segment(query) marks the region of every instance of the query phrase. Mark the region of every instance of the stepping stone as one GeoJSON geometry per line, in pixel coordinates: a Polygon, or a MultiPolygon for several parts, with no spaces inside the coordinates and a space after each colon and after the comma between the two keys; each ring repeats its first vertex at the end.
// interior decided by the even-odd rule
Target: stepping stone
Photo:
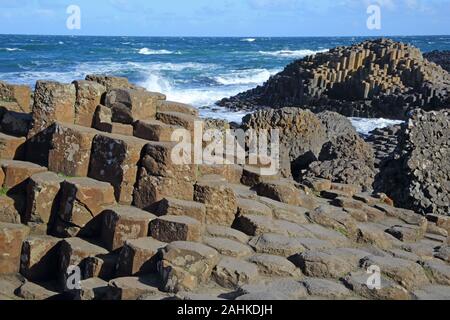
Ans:
{"type": "Polygon", "coordinates": [[[105,281],[99,278],[92,278],[80,281],[80,289],[76,289],[71,292],[75,301],[81,301],[104,300],[108,293],[108,282],[105,281]]]}
{"type": "Polygon", "coordinates": [[[32,222],[39,222],[45,224],[51,223],[58,211],[59,205],[57,196],[61,188],[61,184],[64,180],[63,178],[52,172],[43,172],[32,175],[29,180],[26,190],[27,198],[27,207],[23,218],[25,223],[32,222]]]}
{"type": "Polygon", "coordinates": [[[109,183],[114,187],[114,191],[117,202],[124,205],[130,205],[133,201],[133,194],[138,172],[138,164],[141,159],[142,150],[148,141],[137,138],[119,135],[108,134],[104,133],[95,137],[92,143],[92,149],[89,170],[89,177],[101,181],[109,183]]]}
{"type": "Polygon", "coordinates": [[[33,301],[31,300],[39,301],[46,300],[56,296],[60,294],[59,293],[47,289],[37,284],[27,281],[17,290],[17,296],[26,300],[33,301]]]}
{"type": "Polygon", "coordinates": [[[69,124],[56,123],[51,141],[51,148],[49,151],[48,166],[49,170],[58,173],[73,177],[86,177],[88,174],[92,145],[92,141],[98,132],[93,129],[85,127],[69,124]]]}
{"type": "Polygon", "coordinates": [[[317,250],[330,249],[335,247],[333,243],[329,242],[329,241],[311,238],[294,238],[307,250],[317,250]]]}
{"type": "Polygon", "coordinates": [[[332,243],[337,246],[344,246],[349,243],[349,239],[340,233],[334,230],[328,229],[319,225],[315,224],[305,224],[307,225],[302,225],[303,228],[313,234],[312,238],[316,238],[320,240],[323,240],[328,241],[332,243]]]}
{"type": "Polygon", "coordinates": [[[158,265],[160,274],[162,279],[162,287],[165,292],[193,291],[200,285],[208,282],[211,276],[213,270],[216,266],[219,260],[219,254],[215,249],[199,243],[189,242],[173,242],[163,249],[161,260],[158,265]]]}
{"type": "Polygon", "coordinates": [[[346,276],[343,280],[344,284],[351,290],[357,294],[367,299],[378,300],[410,300],[411,297],[408,291],[393,281],[381,275],[381,288],[375,288],[373,287],[369,288],[368,282],[370,275],[369,273],[359,271],[361,272],[353,272],[346,276]]]}
{"type": "Polygon", "coordinates": [[[330,299],[343,299],[349,297],[352,293],[346,287],[339,283],[324,279],[311,278],[303,281],[303,283],[307,290],[310,295],[316,297],[322,297],[330,299]]]}
{"type": "Polygon", "coordinates": [[[358,193],[353,196],[353,197],[355,200],[360,201],[370,206],[374,206],[382,202],[381,199],[377,198],[374,197],[369,194],[363,193],[358,193]]]}
{"type": "Polygon", "coordinates": [[[200,120],[196,117],[185,113],[170,111],[166,112],[157,112],[156,117],[156,119],[166,124],[171,125],[178,126],[183,128],[191,132],[195,131],[194,130],[194,126],[196,121],[200,120]]]}
{"type": "Polygon", "coordinates": [[[416,300],[450,300],[450,287],[448,286],[434,285],[431,285],[423,287],[422,288],[413,292],[413,298],[416,300]]]}
{"type": "Polygon", "coordinates": [[[146,236],[146,238],[127,240],[120,253],[117,263],[117,276],[126,276],[142,274],[156,272],[157,253],[168,244],[146,236]]]}
{"type": "Polygon", "coordinates": [[[30,229],[26,226],[18,224],[0,223],[0,275],[18,273],[20,268],[20,262],[22,246],[23,241],[25,240],[29,233],[30,229]]]}
{"type": "Polygon", "coordinates": [[[436,261],[428,261],[421,263],[421,264],[425,271],[431,278],[433,282],[437,284],[442,285],[450,286],[450,266],[447,264],[439,260],[434,260],[436,261]]]}
{"type": "Polygon", "coordinates": [[[335,208],[331,206],[322,206],[317,209],[308,213],[309,217],[316,223],[321,225],[325,227],[331,228],[339,232],[347,237],[353,237],[356,233],[356,222],[349,214],[345,212],[340,209],[335,208]]]}
{"type": "Polygon", "coordinates": [[[358,243],[365,244],[374,245],[382,249],[386,250],[392,248],[392,242],[385,233],[379,226],[374,224],[369,223],[367,224],[358,224],[357,229],[357,234],[356,238],[358,243]]]}
{"type": "Polygon", "coordinates": [[[337,279],[347,274],[355,269],[354,265],[347,261],[344,255],[337,255],[336,252],[331,252],[314,250],[310,250],[297,255],[292,258],[295,264],[300,267],[305,275],[310,277],[331,278],[337,279]]]}
{"type": "Polygon", "coordinates": [[[420,257],[420,259],[424,260],[428,260],[433,259],[435,252],[436,244],[432,244],[421,242],[416,242],[418,243],[414,243],[402,244],[401,249],[405,250],[405,251],[413,253],[420,257]]]}
{"type": "Polygon", "coordinates": [[[393,257],[397,258],[407,260],[414,262],[416,262],[420,261],[420,257],[417,255],[411,252],[406,251],[401,249],[391,249],[388,251],[393,257]]]}
{"type": "Polygon", "coordinates": [[[348,213],[352,218],[359,222],[368,222],[369,220],[368,216],[363,210],[359,209],[357,209],[345,208],[344,211],[348,213]]]}
{"type": "Polygon", "coordinates": [[[237,200],[238,210],[238,214],[241,215],[254,215],[259,216],[257,215],[268,217],[272,217],[272,209],[269,207],[257,201],[248,199],[238,198],[237,200]]]}
{"type": "Polygon", "coordinates": [[[201,241],[203,228],[200,222],[192,218],[184,216],[162,216],[150,222],[149,231],[149,235],[158,240],[169,243],[176,241],[188,241],[197,242],[201,241]]]}
{"type": "Polygon", "coordinates": [[[108,250],[113,251],[121,248],[124,244],[126,240],[136,239],[148,236],[149,226],[150,222],[156,218],[156,216],[147,212],[131,206],[116,206],[107,209],[102,212],[103,220],[101,235],[102,242],[108,250]]]}
{"type": "Polygon", "coordinates": [[[230,228],[221,226],[213,225],[207,225],[206,228],[206,232],[210,237],[224,238],[239,242],[245,244],[247,244],[249,240],[249,236],[237,230],[230,228]]]}
{"type": "Polygon", "coordinates": [[[19,224],[21,223],[21,219],[20,215],[15,206],[15,203],[14,199],[9,197],[5,195],[0,195],[0,222],[6,223],[19,224]]]}
{"type": "Polygon", "coordinates": [[[158,288],[160,284],[159,278],[153,275],[142,277],[123,277],[112,280],[108,283],[107,300],[137,300],[139,297],[150,294],[159,294],[158,288]]]}
{"type": "Polygon", "coordinates": [[[450,263],[450,247],[448,246],[442,246],[436,254],[436,257],[440,259],[449,263],[450,263]]]}
{"type": "Polygon", "coordinates": [[[139,120],[134,123],[134,128],[133,135],[136,137],[147,140],[152,141],[168,142],[172,142],[172,134],[177,130],[181,128],[180,126],[169,125],[157,120],[139,120]]]}
{"type": "Polygon", "coordinates": [[[27,139],[23,137],[16,137],[7,135],[3,133],[0,133],[0,159],[11,160],[18,159],[22,159],[24,155],[24,145],[27,139]]]}
{"type": "Polygon", "coordinates": [[[220,182],[205,181],[203,182],[198,182],[194,187],[194,201],[196,201],[205,204],[206,208],[206,218],[205,220],[206,224],[215,224],[230,227],[233,223],[238,209],[236,196],[233,190],[220,182]]]}
{"type": "Polygon", "coordinates": [[[116,275],[116,268],[119,256],[118,254],[113,252],[108,254],[101,254],[96,256],[92,256],[85,259],[84,264],[84,271],[83,269],[84,278],[88,279],[89,278],[100,278],[106,280],[113,279],[116,275]]]}
{"type": "Polygon", "coordinates": [[[241,182],[245,185],[248,186],[253,187],[261,183],[267,183],[279,180],[281,178],[277,175],[270,175],[264,174],[263,169],[261,168],[249,166],[244,166],[242,176],[241,182]]]}
{"type": "Polygon", "coordinates": [[[249,261],[257,265],[260,274],[267,276],[288,277],[295,277],[297,278],[301,276],[300,270],[291,262],[287,259],[279,256],[266,254],[258,254],[248,259],[249,261]]]}
{"type": "Polygon", "coordinates": [[[271,254],[285,257],[289,257],[295,254],[302,252],[306,250],[304,246],[296,239],[281,235],[269,233],[264,234],[253,238],[249,243],[257,253],[271,254]]]}
{"type": "Polygon", "coordinates": [[[404,223],[421,227],[426,230],[427,225],[427,219],[421,215],[417,214],[413,211],[399,208],[395,208],[385,204],[376,204],[375,208],[383,212],[390,217],[397,218],[403,221],[404,223]]]}
{"type": "Polygon", "coordinates": [[[361,202],[353,199],[352,198],[342,197],[337,197],[332,201],[332,205],[343,208],[344,209],[351,209],[362,210],[364,207],[364,203],[361,202]]]}
{"type": "Polygon", "coordinates": [[[254,282],[258,279],[258,268],[254,264],[233,258],[228,257],[224,257],[217,265],[214,270],[212,276],[217,283],[223,287],[232,289],[236,289],[240,286],[244,284],[248,284],[254,282]]]}
{"type": "Polygon", "coordinates": [[[198,110],[194,107],[187,104],[177,102],[169,101],[164,101],[160,100],[157,104],[157,112],[173,112],[184,113],[193,116],[197,117],[198,115],[198,110]]]}
{"type": "Polygon", "coordinates": [[[105,106],[111,108],[113,115],[112,121],[127,124],[131,124],[140,119],[149,119],[154,117],[156,113],[156,106],[159,100],[163,98],[161,95],[149,92],[145,90],[128,89],[124,89],[115,89],[109,90],[105,97],[105,106]]]}
{"type": "Polygon", "coordinates": [[[313,199],[307,196],[298,189],[292,184],[288,182],[282,181],[276,181],[278,182],[262,183],[255,186],[254,189],[258,194],[260,196],[267,197],[273,200],[287,204],[297,206],[299,206],[310,209],[314,209],[316,205],[313,199]]]}
{"type": "Polygon", "coordinates": [[[281,278],[283,279],[271,280],[262,283],[251,285],[244,285],[239,288],[238,291],[239,294],[248,295],[254,295],[258,296],[264,293],[270,293],[276,296],[284,297],[288,298],[285,300],[297,300],[306,298],[308,295],[307,291],[304,285],[300,282],[294,279],[288,278],[281,278]]]}
{"type": "Polygon", "coordinates": [[[404,287],[409,290],[429,284],[429,281],[424,270],[419,264],[406,260],[390,257],[369,256],[361,260],[361,266],[366,269],[374,265],[379,267],[384,275],[389,277],[404,287]]]}
{"type": "Polygon", "coordinates": [[[275,223],[273,219],[268,217],[257,215],[241,215],[243,216],[238,216],[233,226],[233,227],[241,231],[250,236],[260,235],[264,233],[275,233],[286,234],[286,230],[281,230],[275,223]]]}
{"type": "Polygon", "coordinates": [[[81,126],[87,127],[91,127],[93,123],[93,116],[95,112],[97,107],[101,102],[102,96],[107,91],[105,86],[93,81],[79,80],[72,82],[75,86],[76,90],[75,113],[75,118],[74,123],[81,126]]]}
{"type": "Polygon", "coordinates": [[[418,241],[424,237],[424,231],[421,227],[409,225],[401,225],[397,226],[394,226],[386,230],[386,232],[401,241],[408,242],[416,242],[418,241]]]}
{"type": "Polygon", "coordinates": [[[67,289],[68,272],[68,268],[72,266],[76,266],[80,267],[82,273],[83,272],[84,264],[87,258],[102,255],[108,254],[107,250],[101,247],[86,241],[80,238],[67,238],[62,241],[59,250],[58,269],[59,275],[58,273],[59,282],[62,288],[67,289]]]}
{"type": "Polygon", "coordinates": [[[42,167],[33,163],[14,160],[0,160],[0,166],[3,170],[4,176],[3,187],[7,189],[15,189],[11,191],[23,192],[25,189],[25,185],[30,177],[37,173],[44,172],[48,170],[44,167],[42,167]]]}
{"type": "Polygon", "coordinates": [[[240,184],[241,182],[243,167],[239,165],[235,164],[227,164],[226,162],[223,164],[202,164],[198,166],[198,171],[200,176],[216,175],[220,176],[230,183],[235,184],[240,184]]]}
{"type": "Polygon", "coordinates": [[[436,226],[444,229],[448,232],[450,233],[450,218],[446,216],[429,214],[429,215],[426,216],[427,220],[431,222],[436,224],[436,226]]]}
{"type": "Polygon", "coordinates": [[[62,183],[60,201],[61,205],[58,216],[59,220],[56,229],[58,234],[64,235],[75,236],[90,222],[106,208],[115,204],[114,189],[110,184],[87,178],[69,178],[62,183]]]}
{"type": "Polygon", "coordinates": [[[280,292],[255,292],[257,293],[253,293],[245,294],[235,299],[237,301],[276,301],[280,300],[281,301],[285,301],[289,300],[289,297],[280,292]]]}
{"type": "Polygon", "coordinates": [[[314,192],[318,192],[327,191],[331,189],[331,181],[329,180],[317,178],[308,178],[304,180],[303,179],[302,184],[303,184],[314,191],[314,192]]]}
{"type": "Polygon", "coordinates": [[[248,246],[239,242],[233,240],[222,238],[218,238],[206,237],[204,239],[204,243],[209,246],[215,249],[222,255],[236,258],[240,258],[247,257],[253,254],[253,250],[248,246]]]}
{"type": "Polygon", "coordinates": [[[298,206],[294,206],[286,204],[267,198],[263,197],[258,197],[258,201],[268,206],[273,210],[273,214],[274,218],[290,221],[299,224],[308,224],[309,220],[307,219],[306,214],[309,210],[298,206]]]}
{"type": "Polygon", "coordinates": [[[206,208],[204,204],[192,201],[188,201],[171,198],[162,199],[155,210],[155,213],[159,216],[164,216],[168,215],[173,216],[187,216],[192,218],[204,224],[206,217],[206,208]]]}
{"type": "Polygon", "coordinates": [[[20,267],[20,273],[30,281],[51,280],[57,272],[57,262],[60,239],[46,235],[42,236],[37,236],[31,235],[23,243],[22,247],[20,267]]]}
{"type": "Polygon", "coordinates": [[[332,183],[331,185],[331,189],[337,191],[339,191],[347,193],[352,194],[351,197],[355,194],[360,193],[361,191],[361,187],[357,185],[350,184],[332,183]]]}
{"type": "Polygon", "coordinates": [[[285,234],[292,237],[313,237],[312,233],[307,230],[301,225],[289,221],[281,220],[274,220],[273,222],[275,226],[275,230],[284,230],[284,234],[285,234]]]}

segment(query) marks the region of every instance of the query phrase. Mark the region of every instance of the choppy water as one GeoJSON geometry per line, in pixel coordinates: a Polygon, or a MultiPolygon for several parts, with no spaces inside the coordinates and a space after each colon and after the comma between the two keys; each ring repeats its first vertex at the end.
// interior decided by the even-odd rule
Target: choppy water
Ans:
{"type": "MultiPolygon", "coordinates": [[[[367,38],[354,37],[286,38],[179,38],[137,37],[93,37],[0,35],[0,80],[33,86],[37,79],[45,79],[66,82],[84,78],[87,73],[102,73],[127,77],[133,82],[152,90],[165,93],[169,99],[192,104],[200,108],[202,115],[224,118],[233,121],[240,121],[243,113],[232,113],[213,105],[216,101],[254,87],[264,82],[272,75],[280,71],[293,60],[337,46],[348,45],[362,41],[367,38]]],[[[424,37],[396,37],[395,40],[411,43],[425,52],[433,50],[450,50],[450,36],[428,36],[424,37]]],[[[382,126],[389,122],[381,120],[369,121],[355,119],[359,131],[364,132],[371,128],[382,126]]]]}

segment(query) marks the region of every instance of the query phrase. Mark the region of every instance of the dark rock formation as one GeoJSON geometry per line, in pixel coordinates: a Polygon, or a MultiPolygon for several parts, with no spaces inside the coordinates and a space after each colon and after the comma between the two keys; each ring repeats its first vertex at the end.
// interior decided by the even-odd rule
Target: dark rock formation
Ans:
{"type": "Polygon", "coordinates": [[[450,72],[450,50],[445,51],[441,51],[435,50],[436,51],[429,52],[424,54],[424,58],[439,65],[445,70],[449,72],[450,72]]]}
{"type": "Polygon", "coordinates": [[[248,110],[269,107],[275,108],[290,107],[300,107],[318,113],[326,110],[335,111],[346,116],[373,117],[381,117],[393,119],[405,119],[409,111],[418,108],[426,110],[437,110],[448,107],[450,87],[450,76],[447,71],[423,58],[421,52],[415,47],[385,39],[367,41],[348,47],[338,47],[326,52],[295,61],[286,67],[285,70],[269,79],[264,85],[219,102],[220,105],[234,109],[248,110]]]}
{"type": "Polygon", "coordinates": [[[399,143],[391,158],[383,163],[375,186],[378,191],[385,192],[396,201],[396,205],[414,210],[423,214],[431,213],[449,215],[450,211],[450,119],[449,111],[431,112],[427,113],[418,109],[412,115],[407,124],[403,125],[399,137],[399,143]]]}

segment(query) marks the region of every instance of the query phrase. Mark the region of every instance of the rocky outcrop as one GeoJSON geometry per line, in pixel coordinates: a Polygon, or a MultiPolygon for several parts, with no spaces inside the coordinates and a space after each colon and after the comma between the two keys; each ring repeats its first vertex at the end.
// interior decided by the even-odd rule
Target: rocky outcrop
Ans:
{"type": "Polygon", "coordinates": [[[407,124],[403,125],[399,137],[399,143],[390,159],[383,164],[377,181],[376,188],[381,191],[385,192],[395,200],[397,205],[414,210],[423,214],[434,213],[448,215],[450,211],[450,167],[449,163],[450,151],[449,141],[450,133],[450,116],[448,111],[432,112],[427,113],[417,109],[412,115],[407,124]]]}
{"type": "Polygon", "coordinates": [[[450,73],[450,52],[449,50],[445,51],[441,51],[435,50],[435,51],[424,53],[424,58],[440,66],[445,70],[450,73]]]}
{"type": "Polygon", "coordinates": [[[386,39],[367,41],[348,47],[337,47],[328,52],[306,57],[290,64],[284,70],[267,81],[264,85],[230,98],[222,100],[217,104],[234,109],[248,110],[266,107],[278,108],[287,107],[298,107],[311,110],[317,113],[326,110],[335,111],[346,116],[373,117],[381,117],[395,119],[405,119],[409,111],[419,107],[425,110],[437,110],[447,107],[449,101],[450,83],[450,74],[436,64],[424,59],[420,50],[412,46],[386,39]]]}

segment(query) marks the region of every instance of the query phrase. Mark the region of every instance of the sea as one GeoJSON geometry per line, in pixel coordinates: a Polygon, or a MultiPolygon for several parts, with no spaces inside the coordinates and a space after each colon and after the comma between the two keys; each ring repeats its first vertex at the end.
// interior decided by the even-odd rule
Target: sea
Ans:
{"type": "MultiPolygon", "coordinates": [[[[229,121],[240,122],[245,113],[239,112],[232,112],[214,104],[220,99],[231,96],[262,84],[292,61],[339,46],[346,46],[372,38],[362,37],[304,37],[300,38],[238,37],[225,38],[221,37],[125,37],[0,35],[0,80],[34,87],[36,81],[43,79],[70,83],[77,79],[82,79],[88,74],[104,74],[127,77],[131,81],[151,91],[163,92],[171,100],[190,104],[198,108],[202,116],[225,119],[229,121]]],[[[434,50],[450,50],[450,36],[412,36],[408,37],[389,37],[395,40],[411,44],[426,52],[434,50]]],[[[351,118],[354,125],[360,133],[365,134],[374,129],[386,126],[397,122],[384,119],[371,119],[351,118]]]]}

